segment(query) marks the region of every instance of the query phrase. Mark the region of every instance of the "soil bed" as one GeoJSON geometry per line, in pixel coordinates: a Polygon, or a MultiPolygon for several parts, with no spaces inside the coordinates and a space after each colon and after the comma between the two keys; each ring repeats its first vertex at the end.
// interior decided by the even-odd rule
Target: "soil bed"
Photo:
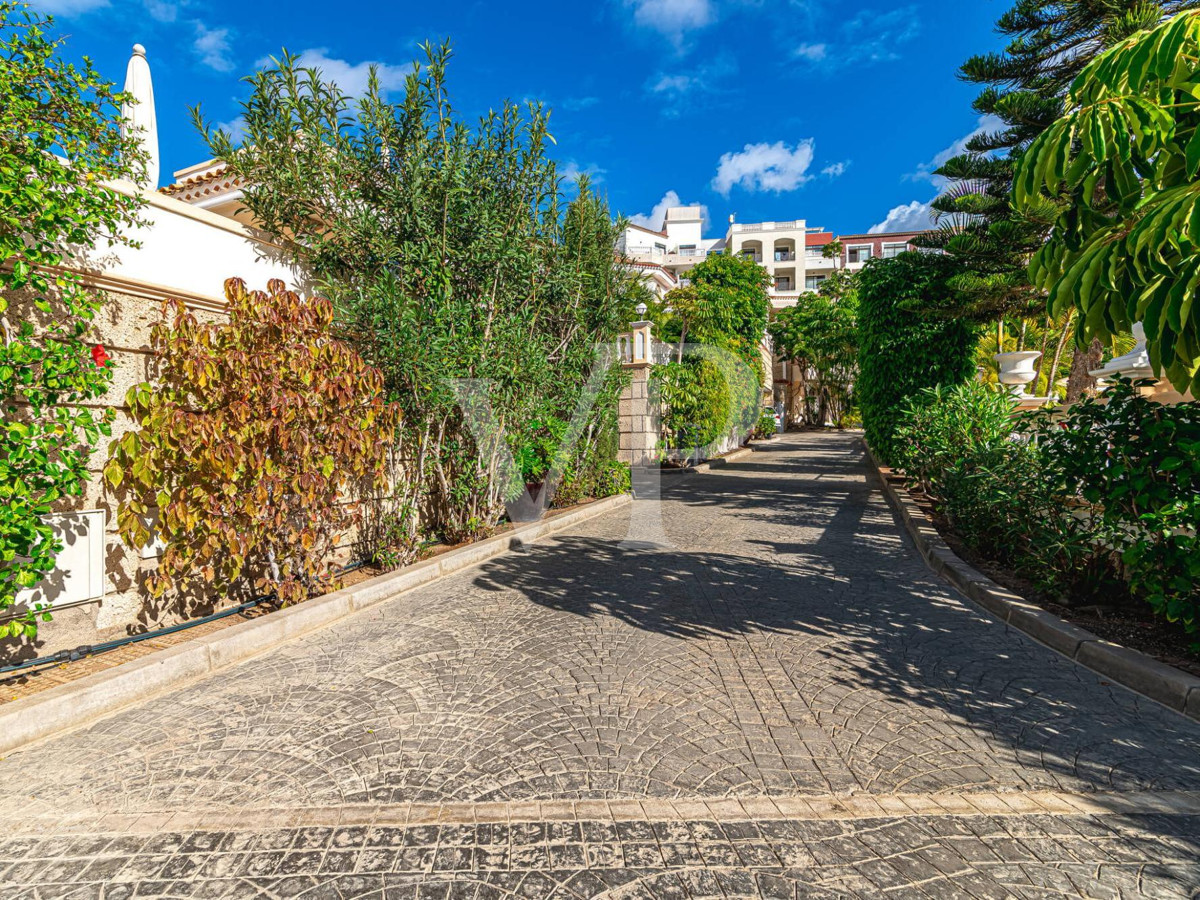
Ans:
{"type": "MultiPolygon", "coordinates": [[[[929,498],[917,492],[909,491],[909,495],[954,553],[997,583],[1019,595],[1024,599],[1105,640],[1136,650],[1190,674],[1200,677],[1200,657],[1193,648],[1200,642],[1200,635],[1189,635],[1180,627],[1155,617],[1148,606],[1113,606],[1104,597],[1097,597],[1094,602],[1071,606],[1063,605],[1039,590],[1033,582],[972,550],[952,531],[946,518],[938,512],[929,498]]],[[[890,479],[897,487],[907,490],[904,477],[892,475],[890,479]]]]}

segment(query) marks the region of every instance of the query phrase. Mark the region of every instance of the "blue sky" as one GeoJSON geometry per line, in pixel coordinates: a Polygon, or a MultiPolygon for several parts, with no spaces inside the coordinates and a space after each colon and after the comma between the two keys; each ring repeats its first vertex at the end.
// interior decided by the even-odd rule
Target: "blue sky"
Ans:
{"type": "Polygon", "coordinates": [[[321,66],[349,92],[362,89],[368,63],[379,63],[384,84],[399,88],[420,41],[450,38],[456,48],[449,83],[458,110],[472,117],[507,98],[544,100],[552,106],[556,153],[566,172],[590,172],[615,210],[657,226],[658,210],[671,202],[702,203],[718,233],[731,213],[743,222],[800,218],[843,234],[886,225],[909,228],[929,222],[925,205],[938,191],[930,170],[982,124],[969,105],[977,88],[957,81],[956,68],[970,54],[1000,48],[991,24],[1010,5],[1008,0],[925,0],[895,3],[800,0],[564,0],[318,3],[306,0],[34,0],[34,6],[56,15],[72,54],[90,54],[103,74],[120,85],[132,43],[145,44],[154,77],[164,183],[172,173],[207,156],[186,115],[188,106],[201,101],[209,119],[234,123],[246,88],[239,79],[284,47],[321,66]]]}

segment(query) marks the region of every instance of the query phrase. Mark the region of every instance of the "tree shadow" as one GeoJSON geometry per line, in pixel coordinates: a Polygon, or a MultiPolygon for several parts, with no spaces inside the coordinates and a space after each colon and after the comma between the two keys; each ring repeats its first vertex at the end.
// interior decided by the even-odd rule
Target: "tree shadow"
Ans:
{"type": "MultiPolygon", "coordinates": [[[[860,477],[868,472],[856,436],[819,435],[818,456],[787,464],[752,462],[665,485],[663,517],[668,534],[683,543],[682,532],[720,531],[720,515],[753,520],[728,547],[709,537],[694,549],[623,549],[617,536],[562,536],[484,564],[474,585],[491,591],[517,591],[532,603],[586,618],[611,617],[635,629],[698,645],[696,653],[745,655],[744,665],[763,668],[780,702],[805,706],[867,790],[917,791],[1006,787],[1075,790],[1200,790],[1200,724],[1111,684],[990,617],[932,574],[907,543],[875,487],[860,477]],[[696,509],[720,508],[697,517],[696,509]]],[[[814,436],[799,435],[789,449],[805,453],[814,436]]]]}

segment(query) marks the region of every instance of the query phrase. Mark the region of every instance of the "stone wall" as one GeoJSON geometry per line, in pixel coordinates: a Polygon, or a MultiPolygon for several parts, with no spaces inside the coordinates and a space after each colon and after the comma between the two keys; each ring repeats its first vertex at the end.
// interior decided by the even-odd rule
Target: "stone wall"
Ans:
{"type": "MultiPolygon", "coordinates": [[[[88,579],[103,587],[101,592],[88,589],[86,599],[75,599],[75,591],[53,597],[52,621],[40,624],[37,641],[0,640],[0,665],[141,632],[210,612],[227,602],[221,594],[184,605],[179,601],[155,602],[140,587],[142,573],[155,565],[156,555],[126,547],[116,532],[117,499],[100,478],[111,444],[134,427],[123,402],[130,386],[151,380],[150,332],[167,298],[183,300],[200,322],[211,323],[226,317],[222,286],[226,277],[242,277],[251,288],[263,289],[270,278],[281,278],[291,286],[303,286],[303,281],[258,234],[238,223],[157,194],[144,191],[146,224],[131,235],[139,246],[89,252],[79,263],[86,279],[107,298],[88,339],[103,344],[114,362],[114,377],[108,393],[91,407],[117,409],[111,438],[102,437],[88,464],[91,477],[82,496],[59,501],[56,514],[95,511],[104,514],[103,579],[88,579]]],[[[37,321],[38,313],[22,297],[10,297],[9,321],[37,321]]],[[[35,599],[57,591],[44,584],[33,590],[35,599]]],[[[66,553],[60,555],[60,570],[49,581],[60,581],[66,553]]],[[[91,533],[80,529],[79,540],[87,540],[91,533]]],[[[88,525],[99,522],[99,516],[87,516],[88,525]]],[[[119,184],[119,189],[131,192],[139,189],[119,184]]]]}
{"type": "MultiPolygon", "coordinates": [[[[90,480],[82,496],[64,498],[55,505],[56,514],[96,510],[103,511],[105,528],[103,596],[85,601],[56,600],[52,622],[40,624],[36,643],[6,641],[0,644],[0,664],[101,641],[180,620],[183,611],[157,607],[139,588],[140,574],[155,562],[153,557],[142,559],[140,553],[124,546],[116,530],[116,500],[100,475],[108,456],[109,445],[134,427],[123,401],[130,386],[150,380],[150,328],[160,315],[162,299],[118,291],[105,291],[107,301],[97,317],[92,338],[106,348],[114,363],[114,378],[106,395],[88,406],[97,410],[116,409],[111,438],[102,437],[89,461],[90,480]]],[[[225,317],[219,303],[188,304],[200,322],[215,322],[225,317]]],[[[13,319],[19,320],[30,312],[18,298],[10,308],[13,319]]]]}

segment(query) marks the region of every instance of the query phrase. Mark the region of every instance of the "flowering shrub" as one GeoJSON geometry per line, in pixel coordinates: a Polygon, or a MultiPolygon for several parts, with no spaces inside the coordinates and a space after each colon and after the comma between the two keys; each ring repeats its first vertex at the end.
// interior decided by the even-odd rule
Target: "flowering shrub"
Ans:
{"type": "MultiPolygon", "coordinates": [[[[62,43],[45,38],[47,20],[11,3],[0,3],[0,234],[0,400],[5,418],[0,430],[0,613],[8,613],[21,589],[33,587],[52,571],[61,546],[46,518],[66,499],[83,495],[88,457],[101,435],[109,433],[112,412],[98,413],[86,406],[107,392],[113,365],[104,347],[86,339],[102,301],[77,275],[60,268],[68,261],[69,245],[92,245],[133,220],[141,201],[105,186],[105,181],[134,177],[141,160],[138,150],[120,134],[118,109],[122,99],[85,61],[80,69],[56,59],[62,43]]],[[[49,612],[36,607],[0,624],[0,636],[35,636],[38,619],[49,620],[49,612]]]]}
{"type": "Polygon", "coordinates": [[[332,552],[357,521],[358,507],[349,497],[377,489],[384,482],[386,457],[398,424],[395,408],[384,401],[382,375],[331,334],[332,305],[320,298],[303,299],[273,279],[266,292],[249,291],[239,279],[226,281],[229,322],[202,326],[179,301],[168,303],[152,334],[159,381],[130,388],[126,402],[139,427],[115,442],[104,474],[110,486],[126,491],[117,515],[121,534],[130,545],[145,547],[157,536],[165,546],[158,570],[147,581],[154,597],[204,582],[223,589],[250,584],[259,591],[274,591],[284,603],[298,601],[333,584],[332,552]]]}

